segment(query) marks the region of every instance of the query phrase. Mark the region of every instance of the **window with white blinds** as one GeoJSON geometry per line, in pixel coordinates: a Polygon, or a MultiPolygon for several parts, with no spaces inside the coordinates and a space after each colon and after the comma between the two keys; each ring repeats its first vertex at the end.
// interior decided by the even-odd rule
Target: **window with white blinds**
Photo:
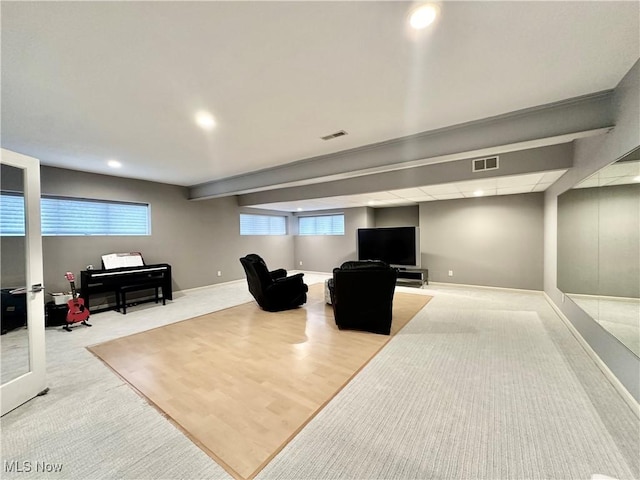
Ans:
{"type": "Polygon", "coordinates": [[[247,214],[240,214],[240,235],[286,235],[286,217],[282,216],[247,214]]]}
{"type": "Polygon", "coordinates": [[[0,196],[0,234],[3,236],[25,236],[24,198],[22,195],[1,193],[0,196]]]}
{"type": "Polygon", "coordinates": [[[303,216],[299,217],[299,235],[345,235],[344,216],[342,213],[337,215],[309,216],[303,216]]]}
{"type": "MultiPolygon", "coordinates": [[[[41,221],[42,235],[49,236],[107,236],[150,235],[149,204],[143,204],[58,197],[41,197],[41,221]]],[[[13,194],[2,193],[0,197],[1,206],[0,225],[0,234],[4,236],[11,236],[24,235],[24,202],[22,196],[13,194]]]]}

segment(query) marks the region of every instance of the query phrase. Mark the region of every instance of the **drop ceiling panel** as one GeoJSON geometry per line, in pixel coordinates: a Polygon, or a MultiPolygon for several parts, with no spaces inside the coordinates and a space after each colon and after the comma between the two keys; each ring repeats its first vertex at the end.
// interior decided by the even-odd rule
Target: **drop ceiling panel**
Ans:
{"type": "Polygon", "coordinates": [[[466,192],[470,191],[479,190],[487,190],[494,189],[497,187],[495,178],[491,179],[473,180],[472,181],[460,182],[457,185],[458,190],[466,192]]]}
{"type": "Polygon", "coordinates": [[[417,197],[411,197],[407,199],[410,200],[414,202],[431,201],[435,200],[435,198],[429,195],[424,195],[417,197]]]}
{"type": "Polygon", "coordinates": [[[586,188],[610,185],[621,185],[635,183],[639,181],[640,171],[640,161],[627,161],[625,162],[615,163],[608,166],[597,172],[580,183],[576,188],[586,188]]]}
{"type": "Polygon", "coordinates": [[[463,196],[466,198],[485,196],[492,196],[496,195],[496,190],[497,189],[494,188],[490,189],[484,189],[480,190],[466,191],[462,192],[463,196]],[[476,192],[481,192],[481,194],[476,196],[476,192]]]}
{"type": "Polygon", "coordinates": [[[551,183],[538,183],[532,190],[532,192],[540,192],[546,190],[550,185],[551,187],[551,183]]]}
{"type": "Polygon", "coordinates": [[[552,183],[554,182],[562,176],[566,171],[567,170],[559,170],[557,171],[547,172],[543,174],[543,178],[542,176],[541,182],[548,183],[552,183]]]}
{"type": "Polygon", "coordinates": [[[582,182],[574,188],[590,188],[599,186],[599,179],[596,177],[590,177],[582,182]]]}
{"type": "Polygon", "coordinates": [[[391,200],[389,201],[397,200],[399,197],[390,192],[386,191],[382,191],[384,192],[379,192],[368,194],[365,196],[369,198],[367,199],[376,200],[391,200]]]}
{"type": "Polygon", "coordinates": [[[507,187],[497,188],[497,195],[501,195],[518,194],[527,193],[531,192],[534,187],[533,185],[529,186],[521,186],[507,187]]]}
{"type": "Polygon", "coordinates": [[[456,194],[460,193],[456,185],[457,184],[451,184],[432,185],[419,188],[425,193],[432,196],[441,195],[456,194]]]}
{"type": "Polygon", "coordinates": [[[497,179],[497,187],[499,188],[519,186],[525,185],[529,185],[533,186],[540,182],[545,175],[541,173],[537,173],[535,174],[528,174],[516,176],[501,177],[497,179]]]}
{"type": "Polygon", "coordinates": [[[608,178],[615,177],[632,176],[639,175],[640,173],[639,163],[635,162],[623,162],[613,164],[602,170],[599,174],[601,178],[608,178]]]}
{"type": "Polygon", "coordinates": [[[624,177],[618,177],[614,179],[613,179],[608,183],[605,185],[624,185],[628,184],[635,183],[632,176],[628,176],[624,177]]]}
{"type": "Polygon", "coordinates": [[[460,192],[455,194],[442,194],[434,195],[435,200],[443,200],[452,199],[463,198],[463,196],[460,192]]]}
{"type": "Polygon", "coordinates": [[[417,198],[424,197],[424,192],[419,188],[406,188],[408,189],[404,189],[394,190],[393,193],[398,196],[404,198],[417,198]]]}

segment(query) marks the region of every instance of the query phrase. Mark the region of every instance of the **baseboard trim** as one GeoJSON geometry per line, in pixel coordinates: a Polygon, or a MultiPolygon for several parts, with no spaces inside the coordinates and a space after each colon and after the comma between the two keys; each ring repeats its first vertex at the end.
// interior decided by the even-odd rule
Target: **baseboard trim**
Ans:
{"type": "MultiPolygon", "coordinates": [[[[231,280],[224,282],[189,288],[188,289],[176,290],[172,293],[187,293],[216,287],[217,286],[222,286],[237,283],[245,283],[247,278],[240,278],[242,279],[231,280]]],[[[307,273],[312,274],[327,275],[331,276],[331,273],[300,270],[289,270],[287,275],[292,275],[298,273],[307,273]]]]}
{"type": "Polygon", "coordinates": [[[621,396],[636,416],[640,419],[640,405],[609,368],[602,360],[570,321],[552,300],[546,292],[542,292],[546,300],[555,312],[560,318],[580,344],[589,356],[595,363],[615,389],[621,396]]]}
{"type": "Polygon", "coordinates": [[[487,289],[504,291],[529,293],[540,294],[545,293],[541,290],[523,289],[509,287],[489,286],[482,285],[464,284],[441,282],[429,281],[429,285],[424,286],[427,288],[431,285],[437,286],[458,287],[470,288],[487,289]]]}
{"type": "Polygon", "coordinates": [[[325,275],[332,276],[332,272],[311,271],[307,270],[300,270],[292,269],[294,270],[290,270],[290,274],[299,273],[315,274],[320,275],[325,275]]]}
{"type": "Polygon", "coordinates": [[[239,279],[233,280],[212,284],[196,287],[174,291],[173,294],[180,293],[187,293],[216,287],[235,283],[246,282],[246,279],[239,279]]]}
{"type": "Polygon", "coordinates": [[[594,299],[602,299],[611,301],[632,302],[636,302],[640,303],[640,298],[634,297],[621,297],[598,295],[579,294],[571,293],[566,293],[566,295],[571,298],[572,297],[594,299]]]}

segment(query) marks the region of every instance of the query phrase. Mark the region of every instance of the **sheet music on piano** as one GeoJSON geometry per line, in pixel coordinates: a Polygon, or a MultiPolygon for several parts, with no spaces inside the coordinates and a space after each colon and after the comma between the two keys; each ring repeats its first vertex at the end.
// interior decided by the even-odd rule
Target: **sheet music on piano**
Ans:
{"type": "Polygon", "coordinates": [[[128,267],[145,266],[141,252],[129,252],[127,253],[115,253],[102,255],[102,262],[105,269],[110,269],[124,267],[128,267]]]}

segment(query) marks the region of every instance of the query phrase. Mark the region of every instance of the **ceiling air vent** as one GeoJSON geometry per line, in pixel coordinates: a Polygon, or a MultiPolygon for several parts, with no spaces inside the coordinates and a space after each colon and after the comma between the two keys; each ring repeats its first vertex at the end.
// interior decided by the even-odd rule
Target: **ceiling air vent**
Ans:
{"type": "Polygon", "coordinates": [[[340,130],[340,131],[321,137],[321,139],[326,140],[328,140],[346,135],[347,135],[347,132],[343,130],[340,130]]]}
{"type": "Polygon", "coordinates": [[[499,156],[486,157],[488,158],[476,159],[472,160],[472,171],[477,172],[489,170],[494,170],[499,168],[499,156]]]}

